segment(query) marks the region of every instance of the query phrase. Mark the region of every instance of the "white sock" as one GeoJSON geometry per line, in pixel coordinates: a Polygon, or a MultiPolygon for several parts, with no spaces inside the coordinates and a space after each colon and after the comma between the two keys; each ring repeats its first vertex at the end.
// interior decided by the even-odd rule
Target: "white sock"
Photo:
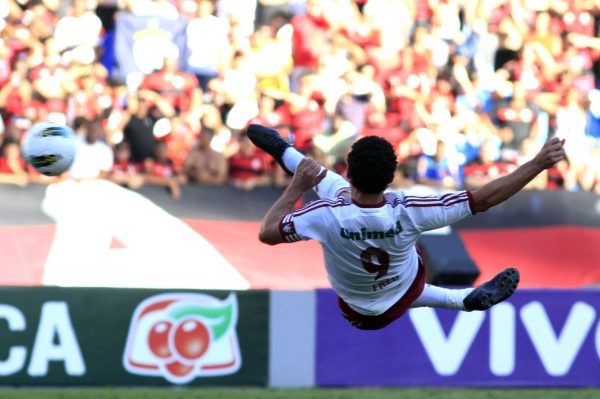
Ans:
{"type": "Polygon", "coordinates": [[[429,307],[450,309],[459,310],[465,310],[463,300],[474,288],[458,289],[450,289],[434,286],[435,285],[426,284],[424,288],[423,292],[411,306],[412,307],[429,307]]]}
{"type": "MultiPolygon", "coordinates": [[[[322,198],[333,199],[338,195],[341,189],[350,187],[349,186],[348,182],[342,177],[336,173],[328,169],[326,177],[317,185],[313,188],[319,197],[322,198]]],[[[284,164],[290,171],[295,172],[298,166],[305,156],[294,148],[289,146],[284,152],[282,156],[282,160],[284,164]]],[[[327,168],[321,166],[321,174],[327,168]]]]}
{"type": "Polygon", "coordinates": [[[284,152],[282,156],[282,160],[287,169],[288,169],[292,172],[295,172],[299,164],[305,157],[303,154],[298,151],[293,147],[288,147],[284,152]]]}

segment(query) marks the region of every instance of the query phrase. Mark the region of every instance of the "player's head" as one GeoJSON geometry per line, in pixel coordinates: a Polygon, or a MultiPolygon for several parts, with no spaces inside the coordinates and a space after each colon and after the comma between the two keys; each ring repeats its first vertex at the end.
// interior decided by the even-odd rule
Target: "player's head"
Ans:
{"type": "Polygon", "coordinates": [[[347,175],[353,187],[363,193],[373,194],[383,192],[393,180],[395,171],[397,164],[396,155],[392,146],[387,140],[376,136],[367,136],[356,141],[353,145],[347,159],[348,166],[347,175]]]}

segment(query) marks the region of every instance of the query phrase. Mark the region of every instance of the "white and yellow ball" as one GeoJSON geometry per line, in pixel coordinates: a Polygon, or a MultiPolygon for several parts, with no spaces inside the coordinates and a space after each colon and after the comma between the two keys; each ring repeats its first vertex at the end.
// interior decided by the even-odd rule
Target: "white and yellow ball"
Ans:
{"type": "Polygon", "coordinates": [[[58,176],[67,170],[72,165],[76,150],[76,137],[72,129],[66,126],[50,122],[41,122],[36,124],[28,130],[24,144],[24,154],[26,161],[42,174],[49,176],[58,176]]]}

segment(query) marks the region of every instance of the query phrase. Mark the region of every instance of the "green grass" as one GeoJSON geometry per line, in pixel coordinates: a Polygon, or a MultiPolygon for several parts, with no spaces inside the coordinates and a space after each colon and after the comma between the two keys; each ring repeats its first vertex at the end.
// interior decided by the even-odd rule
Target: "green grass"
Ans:
{"type": "Polygon", "coordinates": [[[148,389],[107,388],[103,389],[11,389],[5,388],[0,390],[0,399],[123,399],[318,399],[322,398],[333,399],[487,399],[600,399],[600,389],[428,389],[305,389],[283,390],[250,388],[216,389],[212,388],[148,389]]]}

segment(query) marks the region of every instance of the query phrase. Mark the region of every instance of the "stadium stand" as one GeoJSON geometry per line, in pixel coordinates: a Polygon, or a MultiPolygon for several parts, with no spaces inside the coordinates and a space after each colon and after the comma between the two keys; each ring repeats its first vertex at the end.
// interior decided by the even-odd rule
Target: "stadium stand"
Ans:
{"type": "MultiPolygon", "coordinates": [[[[532,189],[562,189],[600,192],[600,126],[598,89],[600,42],[597,38],[599,9],[593,2],[569,1],[538,2],[501,0],[492,2],[430,1],[244,1],[242,7],[234,0],[88,1],[5,1],[2,10],[0,93],[3,126],[1,167],[2,181],[19,184],[46,180],[25,166],[11,147],[34,122],[48,118],[72,124],[83,135],[86,120],[100,119],[105,129],[106,142],[113,147],[124,140],[131,146],[131,171],[166,184],[177,197],[179,183],[198,180],[198,172],[186,169],[184,163],[204,132],[211,132],[211,149],[234,161],[239,151],[240,132],[250,122],[259,122],[281,129],[298,148],[318,154],[327,165],[343,172],[346,146],[362,135],[378,134],[394,142],[402,163],[399,176],[440,189],[476,187],[513,169],[531,155],[547,138],[555,135],[568,138],[568,160],[531,185],[532,189]],[[153,147],[160,141],[166,143],[170,168],[157,168],[145,161],[156,157],[153,147]]],[[[266,170],[259,160],[248,163],[249,173],[262,175],[256,183],[285,185],[285,179],[272,164],[266,170]]],[[[136,189],[145,179],[138,179],[130,185],[136,189]]],[[[256,184],[236,184],[249,190],[256,184]]]]}

